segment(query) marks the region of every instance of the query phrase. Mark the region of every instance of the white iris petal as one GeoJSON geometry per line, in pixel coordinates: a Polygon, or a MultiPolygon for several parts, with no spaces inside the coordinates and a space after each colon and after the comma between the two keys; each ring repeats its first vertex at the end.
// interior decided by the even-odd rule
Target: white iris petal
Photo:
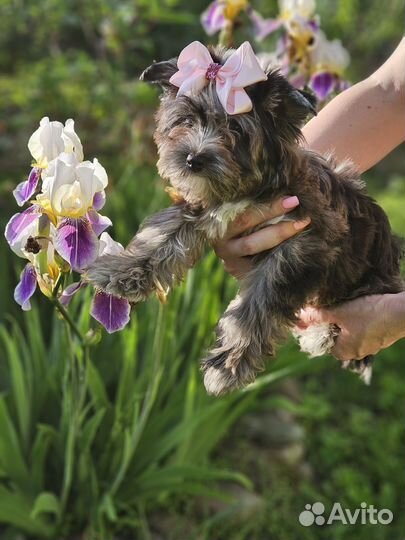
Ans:
{"type": "Polygon", "coordinates": [[[74,130],[74,122],[71,118],[67,120],[65,126],[61,123],[57,121],[50,121],[47,116],[41,119],[39,128],[33,133],[29,140],[28,145],[31,154],[35,160],[40,166],[45,167],[53,160],[64,152],[73,154],[79,162],[83,160],[83,149],[79,138],[74,130]]]}

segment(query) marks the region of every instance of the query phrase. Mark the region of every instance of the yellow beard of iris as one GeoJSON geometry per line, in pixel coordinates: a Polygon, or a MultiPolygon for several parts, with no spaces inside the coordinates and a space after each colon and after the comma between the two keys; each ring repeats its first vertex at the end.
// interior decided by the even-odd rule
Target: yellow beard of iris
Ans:
{"type": "Polygon", "coordinates": [[[91,205],[91,201],[88,201],[86,197],[83,193],[79,182],[77,180],[71,184],[67,184],[60,186],[52,196],[51,200],[43,195],[38,195],[36,201],[42,208],[56,226],[57,217],[62,217],[79,218],[84,216],[91,205]]]}
{"type": "Polygon", "coordinates": [[[225,8],[223,13],[225,18],[232,21],[239,15],[241,11],[245,10],[248,4],[248,0],[225,0],[225,8]]]}
{"type": "Polygon", "coordinates": [[[77,180],[71,184],[60,186],[52,198],[51,204],[55,214],[64,217],[78,218],[84,216],[90,204],[86,201],[79,182],[77,180]]]}

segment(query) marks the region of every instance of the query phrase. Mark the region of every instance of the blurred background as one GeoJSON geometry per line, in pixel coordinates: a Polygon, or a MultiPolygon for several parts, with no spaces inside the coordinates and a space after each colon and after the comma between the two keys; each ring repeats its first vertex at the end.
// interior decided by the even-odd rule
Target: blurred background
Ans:
{"type": "MultiPolygon", "coordinates": [[[[221,399],[206,397],[197,362],[212,339],[215,322],[238,286],[210,252],[162,308],[154,299],[136,309],[130,326],[121,333],[102,337],[86,367],[87,386],[82,409],[75,408],[75,394],[69,382],[72,368],[62,326],[44,297],[34,298],[33,311],[23,314],[12,298],[22,264],[0,237],[0,536],[3,540],[20,538],[151,539],[269,540],[282,538],[385,539],[405,536],[405,477],[403,470],[405,451],[405,350],[403,341],[378,354],[372,385],[366,388],[353,374],[342,371],[332,358],[306,359],[292,342],[286,345],[254,386],[221,399]],[[389,525],[302,527],[297,520],[306,503],[323,502],[328,509],[336,502],[355,510],[362,502],[393,511],[394,521],[389,525]]],[[[60,122],[73,117],[88,160],[97,157],[110,174],[105,213],[113,220],[112,237],[126,245],[146,215],[170,203],[155,169],[156,153],[152,138],[158,91],[138,81],[140,72],[153,61],[175,56],[191,40],[209,41],[200,24],[200,15],[208,3],[202,0],[0,0],[0,221],[2,230],[17,208],[11,191],[30,171],[27,141],[44,115],[60,122]]],[[[354,83],[372,73],[389,55],[403,36],[404,8],[402,0],[318,0],[322,28],[330,39],[339,38],[352,55],[347,77],[354,83]]],[[[395,232],[405,235],[405,175],[402,146],[364,176],[370,191],[389,214],[395,232]]],[[[84,295],[71,306],[78,324],[87,329],[89,298],[84,295]]],[[[253,0],[252,6],[266,17],[277,15],[275,0],[253,0]]],[[[274,36],[257,45],[256,50],[273,50],[274,36]]],[[[237,39],[252,39],[247,29],[241,28],[237,39]]]]}

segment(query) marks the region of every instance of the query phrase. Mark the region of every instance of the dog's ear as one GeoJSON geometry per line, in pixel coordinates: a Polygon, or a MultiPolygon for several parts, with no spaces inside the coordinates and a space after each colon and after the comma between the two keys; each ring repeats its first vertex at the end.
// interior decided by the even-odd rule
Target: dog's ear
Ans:
{"type": "Polygon", "coordinates": [[[270,114],[271,118],[271,122],[283,137],[284,140],[288,140],[297,141],[301,135],[300,131],[306,120],[309,114],[316,115],[316,98],[312,93],[303,90],[299,90],[292,86],[284,76],[277,69],[269,71],[267,81],[260,82],[253,86],[251,96],[259,111],[263,111],[266,115],[270,114]]]}
{"type": "Polygon", "coordinates": [[[315,95],[308,91],[304,90],[299,90],[292,86],[284,76],[280,73],[278,69],[268,71],[267,77],[267,81],[257,83],[252,87],[253,93],[253,98],[255,102],[259,101],[264,109],[272,114],[276,117],[282,116],[291,118],[297,125],[300,121],[304,121],[309,114],[317,115],[316,106],[317,101],[315,95]]]}
{"type": "Polygon", "coordinates": [[[178,70],[177,63],[177,58],[173,58],[167,61],[155,62],[143,71],[140,77],[140,80],[156,84],[159,84],[162,88],[166,88],[172,85],[169,81],[172,75],[178,70]]]}
{"type": "Polygon", "coordinates": [[[302,109],[303,114],[307,115],[310,114],[317,115],[317,111],[316,108],[317,104],[317,100],[315,94],[305,90],[300,90],[293,88],[291,92],[289,97],[292,102],[292,105],[302,109]]]}

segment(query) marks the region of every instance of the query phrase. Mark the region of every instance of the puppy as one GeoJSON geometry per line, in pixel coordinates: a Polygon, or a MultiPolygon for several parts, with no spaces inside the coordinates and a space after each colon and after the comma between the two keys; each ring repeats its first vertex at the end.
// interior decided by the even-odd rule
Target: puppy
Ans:
{"type": "MultiPolygon", "coordinates": [[[[263,368],[263,356],[274,356],[276,344],[284,340],[297,321],[297,312],[306,305],[318,307],[332,306],[363,295],[400,292],[403,288],[400,276],[400,249],[384,212],[366,193],[364,184],[350,162],[337,164],[332,157],[318,155],[300,146],[302,127],[309,113],[315,113],[313,97],[296,89],[276,70],[262,66],[265,76],[258,82],[245,87],[252,109],[239,114],[228,114],[215,85],[215,75],[235,51],[218,47],[209,49],[212,61],[206,73],[206,82],[198,91],[185,94],[173,82],[180,68],[176,58],[153,64],[142,73],[141,80],[161,85],[163,92],[156,120],[155,139],[159,152],[158,168],[160,175],[169,182],[177,195],[176,204],[146,219],[123,254],[102,256],[87,270],[87,279],[106,292],[127,298],[134,303],[142,302],[154,291],[161,294],[180,281],[201,256],[207,243],[224,237],[228,223],[248,208],[260,210],[279,197],[297,195],[300,202],[299,208],[282,217],[284,221],[311,216],[311,222],[307,229],[271,250],[252,256],[252,270],[240,281],[240,291],[218,322],[216,344],[201,363],[207,392],[218,395],[250,383],[263,368]]],[[[331,349],[339,329],[331,325],[318,325],[298,334],[302,349],[312,356],[324,355],[331,349]]],[[[367,378],[370,372],[369,359],[346,363],[367,378]]]]}

